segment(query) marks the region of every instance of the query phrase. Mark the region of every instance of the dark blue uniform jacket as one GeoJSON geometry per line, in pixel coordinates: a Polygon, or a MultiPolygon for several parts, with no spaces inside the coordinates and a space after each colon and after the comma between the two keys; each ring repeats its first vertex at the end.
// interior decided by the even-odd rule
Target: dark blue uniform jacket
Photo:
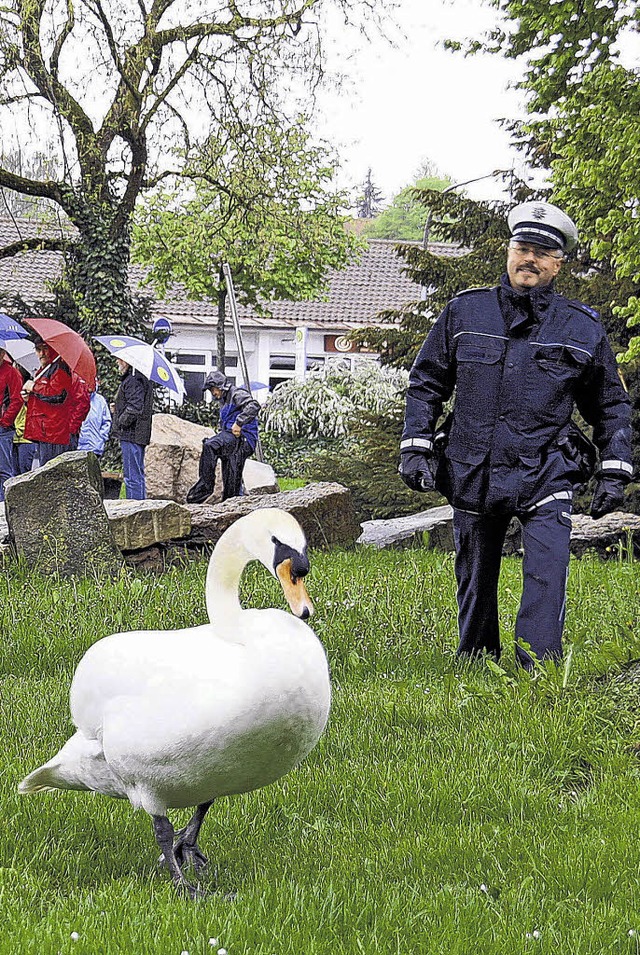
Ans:
{"type": "Polygon", "coordinates": [[[596,312],[555,292],[552,285],[521,293],[511,287],[505,274],[499,288],[468,290],[453,298],[436,321],[411,370],[402,447],[432,451],[434,432],[444,404],[456,390],[447,447],[438,467],[436,485],[455,507],[479,513],[514,513],[528,509],[555,492],[571,491],[576,481],[576,467],[565,441],[574,405],[593,428],[593,438],[600,455],[600,470],[627,480],[631,478],[630,405],[617,370],[616,361],[596,312]]]}

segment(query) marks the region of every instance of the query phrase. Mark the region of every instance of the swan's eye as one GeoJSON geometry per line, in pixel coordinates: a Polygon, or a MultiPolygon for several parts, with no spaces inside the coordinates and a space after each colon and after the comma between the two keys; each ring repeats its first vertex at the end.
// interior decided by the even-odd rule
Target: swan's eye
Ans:
{"type": "Polygon", "coordinates": [[[301,554],[297,550],[286,544],[282,543],[275,538],[272,538],[275,545],[274,552],[274,571],[287,560],[289,563],[289,572],[292,584],[296,584],[300,578],[304,577],[309,571],[309,562],[305,552],[301,554]]]}

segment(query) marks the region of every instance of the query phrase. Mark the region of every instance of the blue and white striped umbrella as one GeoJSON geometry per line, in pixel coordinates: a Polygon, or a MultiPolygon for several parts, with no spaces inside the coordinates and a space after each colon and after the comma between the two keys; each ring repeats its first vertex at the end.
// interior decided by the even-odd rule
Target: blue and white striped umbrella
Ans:
{"type": "Polygon", "coordinates": [[[185,386],[183,381],[172,364],[157,350],[151,345],[131,336],[123,335],[109,335],[107,336],[96,336],[95,340],[104,345],[114,357],[121,359],[136,369],[153,382],[174,392],[181,399],[185,396],[185,386]]]}

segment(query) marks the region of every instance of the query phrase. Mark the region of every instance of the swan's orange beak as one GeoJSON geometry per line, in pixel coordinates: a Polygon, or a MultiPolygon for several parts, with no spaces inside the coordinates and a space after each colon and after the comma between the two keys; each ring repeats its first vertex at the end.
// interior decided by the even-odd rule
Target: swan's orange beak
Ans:
{"type": "Polygon", "coordinates": [[[299,618],[306,619],[313,614],[313,605],[302,578],[294,576],[292,572],[292,559],[288,558],[276,566],[276,573],[292,613],[299,618]]]}

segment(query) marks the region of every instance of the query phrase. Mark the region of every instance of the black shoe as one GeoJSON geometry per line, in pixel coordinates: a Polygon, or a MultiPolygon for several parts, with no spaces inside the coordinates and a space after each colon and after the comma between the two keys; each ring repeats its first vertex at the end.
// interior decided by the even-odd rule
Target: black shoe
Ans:
{"type": "Polygon", "coordinates": [[[200,504],[204,502],[213,492],[213,491],[206,488],[204,490],[198,483],[188,491],[186,498],[186,502],[200,504]]]}

